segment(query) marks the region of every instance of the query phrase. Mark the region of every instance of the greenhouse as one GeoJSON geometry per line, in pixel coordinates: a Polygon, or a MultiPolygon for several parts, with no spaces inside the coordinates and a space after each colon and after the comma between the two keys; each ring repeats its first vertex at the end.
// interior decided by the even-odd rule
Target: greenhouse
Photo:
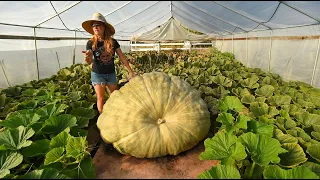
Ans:
{"type": "Polygon", "coordinates": [[[26,178],[38,179],[69,178],[75,179],[134,178],[253,179],[299,179],[320,179],[320,65],[319,61],[320,37],[320,1],[0,1],[0,34],[0,177],[5,179],[26,178]],[[110,36],[119,43],[121,51],[111,42],[115,55],[110,54],[115,76],[113,85],[110,73],[105,73],[109,79],[107,83],[98,85],[93,82],[93,74],[97,67],[97,53],[100,41],[108,51],[110,36]],[[90,21],[91,34],[84,26],[85,21],[90,21]],[[89,40],[94,41],[97,37],[101,39],[88,46],[89,40]],[[98,36],[99,28],[103,28],[104,35],[98,36]],[[102,94],[97,87],[103,87],[102,94]],[[86,60],[92,58],[93,64],[86,60]],[[114,84],[116,89],[110,89],[114,84]]]}

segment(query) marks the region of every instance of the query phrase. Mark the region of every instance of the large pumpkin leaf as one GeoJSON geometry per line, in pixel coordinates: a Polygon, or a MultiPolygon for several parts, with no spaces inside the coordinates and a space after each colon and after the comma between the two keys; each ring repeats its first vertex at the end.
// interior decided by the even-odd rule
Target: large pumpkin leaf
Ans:
{"type": "Polygon", "coordinates": [[[68,114],[60,114],[62,115],[55,116],[51,116],[43,125],[41,132],[47,134],[51,134],[56,135],[63,131],[67,128],[69,127],[69,128],[73,127],[77,125],[76,123],[77,121],[75,116],[68,114]]]}
{"type": "Polygon", "coordinates": [[[233,115],[229,113],[227,113],[223,112],[225,113],[220,113],[217,119],[216,120],[217,122],[221,122],[222,124],[221,129],[226,128],[226,130],[227,132],[240,129],[240,128],[245,129],[247,128],[247,121],[249,121],[249,117],[242,115],[238,116],[236,121],[235,122],[233,115]]]}
{"type": "Polygon", "coordinates": [[[260,85],[256,82],[260,79],[255,75],[254,74],[251,78],[247,78],[243,80],[240,81],[240,84],[244,87],[248,87],[246,88],[252,89],[259,88],[260,85]]]}
{"type": "Polygon", "coordinates": [[[88,141],[87,143],[86,137],[70,137],[67,142],[66,149],[66,155],[69,156],[74,157],[72,158],[78,159],[80,155],[81,157],[83,153],[87,152],[86,150],[88,146],[88,141]]]}
{"type": "Polygon", "coordinates": [[[50,168],[45,168],[47,169],[38,169],[24,175],[18,176],[17,179],[70,179],[70,178],[63,174],[60,174],[58,170],[50,168]]]}
{"type": "Polygon", "coordinates": [[[33,141],[31,145],[27,147],[22,150],[22,154],[26,157],[32,157],[36,156],[45,155],[50,150],[49,146],[50,140],[46,139],[41,139],[43,140],[33,141]]]}
{"type": "Polygon", "coordinates": [[[269,164],[270,162],[273,163],[280,163],[280,159],[277,155],[288,151],[284,149],[282,149],[280,144],[278,140],[269,137],[264,135],[253,134],[252,132],[248,132],[248,133],[243,134],[240,136],[240,140],[245,147],[251,156],[251,159],[256,163],[261,166],[265,166],[269,164]]]}
{"type": "Polygon", "coordinates": [[[78,101],[76,102],[71,102],[70,105],[72,108],[79,108],[80,107],[92,109],[94,104],[96,103],[93,103],[85,101],[78,101]]]}
{"type": "Polygon", "coordinates": [[[10,169],[11,169],[21,164],[23,160],[23,155],[20,154],[20,153],[12,151],[0,151],[0,178],[2,178],[7,175],[10,174],[10,169]]]}
{"type": "Polygon", "coordinates": [[[257,96],[268,97],[272,96],[274,91],[274,87],[270,85],[266,85],[262,86],[262,87],[255,90],[255,93],[257,96]]]}
{"type": "Polygon", "coordinates": [[[245,104],[249,104],[253,102],[255,102],[255,96],[254,96],[250,94],[246,95],[245,95],[241,98],[241,102],[245,104]]]}
{"type": "Polygon", "coordinates": [[[6,103],[6,95],[5,94],[1,94],[0,97],[0,110],[1,110],[5,107],[6,103]]]}
{"type": "Polygon", "coordinates": [[[306,152],[313,158],[319,162],[320,162],[320,153],[319,148],[320,150],[320,144],[312,144],[307,147],[307,151],[306,152]]]}
{"type": "Polygon", "coordinates": [[[209,170],[207,170],[197,176],[197,179],[240,179],[241,177],[239,172],[234,166],[230,165],[216,165],[218,166],[214,166],[209,170]]]}
{"type": "Polygon", "coordinates": [[[315,114],[311,114],[307,112],[303,112],[301,113],[300,113],[295,116],[298,121],[302,123],[306,126],[308,127],[314,125],[320,125],[320,115],[315,114]]]}
{"type": "Polygon", "coordinates": [[[0,126],[6,127],[12,129],[16,128],[20,126],[29,127],[31,126],[39,120],[41,118],[38,115],[33,113],[34,114],[20,114],[12,115],[8,118],[5,119],[7,120],[1,121],[0,122],[0,126]]]}
{"type": "Polygon", "coordinates": [[[49,144],[49,145],[51,149],[59,147],[64,147],[66,146],[69,139],[70,138],[71,138],[70,134],[67,131],[63,131],[56,136],[52,138],[49,144]]]}
{"type": "Polygon", "coordinates": [[[79,163],[79,164],[70,165],[65,169],[61,172],[71,178],[76,179],[95,179],[96,177],[96,172],[95,167],[90,156],[88,156],[79,163]]]}
{"type": "Polygon", "coordinates": [[[213,82],[224,87],[231,87],[232,83],[232,79],[231,81],[230,79],[225,77],[221,75],[217,75],[219,76],[215,76],[213,80],[213,82]]]}
{"type": "Polygon", "coordinates": [[[222,165],[229,165],[233,164],[235,160],[242,160],[247,156],[245,152],[245,150],[243,146],[240,142],[237,141],[237,137],[235,135],[223,132],[219,132],[212,138],[207,138],[204,142],[205,147],[205,151],[204,152],[200,154],[200,160],[221,160],[222,165]]]}
{"type": "Polygon", "coordinates": [[[64,157],[63,153],[64,155],[65,148],[63,147],[57,147],[59,148],[54,148],[52,149],[46,154],[44,162],[44,165],[48,165],[53,163],[58,162],[62,159],[64,158],[64,157]]]}
{"type": "Polygon", "coordinates": [[[266,167],[263,173],[265,179],[319,179],[319,176],[318,176],[309,169],[307,167],[301,166],[300,166],[287,170],[282,169],[278,166],[274,165],[270,165],[266,167]]]}
{"type": "Polygon", "coordinates": [[[303,164],[301,165],[304,166],[310,169],[316,174],[320,177],[320,164],[312,162],[306,161],[308,162],[306,162],[303,164]]]}
{"type": "Polygon", "coordinates": [[[249,121],[247,124],[247,132],[252,132],[256,134],[267,135],[265,136],[272,137],[273,135],[273,125],[269,125],[258,121],[249,121]]]}
{"type": "Polygon", "coordinates": [[[233,110],[237,112],[241,112],[243,107],[243,105],[238,97],[234,96],[228,96],[224,97],[220,102],[219,100],[219,110],[222,112],[227,112],[229,110],[233,110]]]}
{"type": "Polygon", "coordinates": [[[63,112],[64,112],[64,110],[69,106],[65,104],[49,104],[47,105],[42,107],[35,112],[40,115],[43,120],[47,119],[51,116],[57,115],[63,112]]]}
{"type": "Polygon", "coordinates": [[[320,140],[320,133],[318,132],[312,131],[311,134],[314,139],[319,140],[320,140]]]}
{"type": "Polygon", "coordinates": [[[300,112],[302,109],[302,108],[297,106],[293,104],[288,104],[290,105],[283,105],[281,106],[282,110],[284,110],[288,112],[289,112],[289,114],[293,116],[300,112]]]}
{"type": "Polygon", "coordinates": [[[278,106],[285,105],[289,105],[291,102],[291,97],[287,95],[274,95],[276,96],[272,96],[268,98],[268,100],[270,104],[271,105],[278,106]]]}
{"type": "Polygon", "coordinates": [[[77,108],[73,108],[70,113],[72,115],[76,116],[77,118],[77,122],[78,128],[80,128],[87,127],[90,119],[92,119],[97,115],[96,110],[92,109],[85,108],[81,107],[77,108]]]}
{"type": "Polygon", "coordinates": [[[273,137],[278,140],[281,144],[290,143],[298,143],[298,140],[296,138],[289,134],[284,134],[281,130],[277,129],[274,129],[273,137]]]}
{"type": "Polygon", "coordinates": [[[35,132],[33,129],[29,128],[28,129],[22,126],[18,126],[20,127],[12,129],[7,129],[4,131],[0,133],[0,144],[4,144],[7,149],[14,150],[18,150],[24,147],[28,147],[29,146],[32,144],[32,141],[28,140],[26,140],[33,136],[35,132]]]}
{"type": "Polygon", "coordinates": [[[257,117],[261,116],[265,116],[270,118],[278,114],[279,114],[279,110],[276,109],[276,107],[272,106],[269,107],[266,103],[258,102],[254,102],[250,104],[250,110],[253,114],[253,115],[257,117]]]}
{"type": "Polygon", "coordinates": [[[284,143],[283,145],[282,143],[282,148],[287,149],[285,150],[289,151],[281,154],[279,154],[280,160],[281,158],[280,165],[285,167],[290,168],[297,166],[307,161],[309,159],[307,158],[306,157],[306,153],[305,155],[304,151],[300,145],[296,143],[284,143]]]}

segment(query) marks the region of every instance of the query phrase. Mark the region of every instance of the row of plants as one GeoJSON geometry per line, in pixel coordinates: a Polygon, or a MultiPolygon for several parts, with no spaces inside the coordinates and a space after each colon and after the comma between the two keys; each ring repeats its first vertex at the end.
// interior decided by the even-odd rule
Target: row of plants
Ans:
{"type": "MultiPolygon", "coordinates": [[[[279,75],[264,71],[259,68],[247,68],[230,53],[222,53],[213,48],[210,53],[199,54],[195,52],[186,52],[187,56],[180,52],[170,52],[170,55],[175,54],[174,63],[169,64],[166,57],[158,65],[150,66],[150,62],[163,56],[155,52],[139,53],[136,57],[138,63],[134,64],[135,71],[142,73],[154,71],[162,71],[174,76],[178,76],[202,92],[202,97],[206,102],[210,111],[212,124],[211,131],[214,135],[205,140],[205,151],[200,155],[200,160],[220,160],[219,165],[215,166],[199,175],[197,178],[320,178],[320,154],[318,150],[320,146],[320,98],[320,90],[302,82],[296,81],[284,82],[279,75]]],[[[121,70],[119,65],[119,77],[126,78],[126,72],[121,70]]]]}
{"type": "Polygon", "coordinates": [[[90,76],[91,68],[87,65],[77,64],[61,69],[57,74],[45,79],[30,82],[1,90],[0,97],[0,111],[1,115],[0,128],[0,178],[21,178],[25,179],[60,178],[95,178],[95,169],[89,152],[90,148],[86,139],[89,121],[97,117],[97,111],[94,107],[96,101],[96,97],[91,84],[90,76]]]}

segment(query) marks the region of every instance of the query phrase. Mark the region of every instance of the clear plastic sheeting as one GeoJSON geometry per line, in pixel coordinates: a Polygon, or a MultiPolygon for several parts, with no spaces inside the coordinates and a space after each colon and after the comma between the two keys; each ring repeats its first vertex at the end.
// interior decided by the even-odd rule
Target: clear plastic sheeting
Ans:
{"type": "Polygon", "coordinates": [[[200,35],[190,32],[186,29],[179,25],[177,21],[173,18],[172,18],[164,24],[158,27],[139,36],[135,37],[132,38],[132,41],[160,41],[158,42],[172,41],[172,39],[175,39],[175,41],[198,41],[205,40],[210,38],[208,35],[204,34],[205,35],[200,35]]]}
{"type": "Polygon", "coordinates": [[[75,63],[84,63],[81,50],[85,49],[86,42],[92,35],[86,32],[81,25],[83,21],[91,19],[93,13],[98,12],[104,15],[107,21],[113,25],[116,31],[114,37],[120,44],[124,52],[130,52],[130,41],[138,37],[151,41],[161,39],[173,42],[182,40],[203,41],[209,38],[214,41],[215,46],[221,51],[234,53],[237,60],[252,68],[256,67],[268,71],[280,74],[284,79],[302,81],[320,88],[319,67],[320,5],[320,1],[0,1],[0,59],[1,63],[0,82],[0,88],[23,83],[35,79],[48,77],[56,73],[59,69],[75,63]],[[189,39],[181,38],[191,34],[182,27],[205,34],[189,39]],[[9,86],[3,72],[3,68],[7,73],[9,86]]]}

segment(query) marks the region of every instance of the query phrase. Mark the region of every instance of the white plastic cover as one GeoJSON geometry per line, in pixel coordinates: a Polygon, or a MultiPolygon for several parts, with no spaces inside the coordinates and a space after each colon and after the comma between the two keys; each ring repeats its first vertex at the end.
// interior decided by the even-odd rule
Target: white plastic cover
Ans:
{"type": "Polygon", "coordinates": [[[193,33],[182,27],[174,18],[170,18],[167,22],[162,25],[161,25],[154,29],[137,36],[133,36],[131,40],[134,41],[157,41],[161,42],[174,41],[202,41],[210,38],[211,37],[205,34],[201,35],[193,33]]]}
{"type": "Polygon", "coordinates": [[[182,40],[186,35],[185,31],[181,30],[176,22],[189,29],[201,32],[207,35],[202,37],[213,37],[217,48],[223,51],[233,52],[238,60],[251,67],[257,67],[279,74],[287,79],[304,81],[320,88],[319,54],[320,16],[320,1],[0,1],[0,63],[0,87],[9,87],[4,75],[5,73],[11,86],[36,79],[39,71],[40,79],[51,76],[61,68],[71,65],[75,56],[75,63],[83,63],[83,56],[81,52],[90,36],[81,26],[82,22],[91,18],[93,13],[99,12],[105,15],[107,21],[113,25],[116,31],[114,38],[118,40],[124,52],[128,52],[130,41],[133,37],[148,37],[152,40],[157,38],[174,41],[182,40]],[[43,38],[50,38],[54,37],[69,38],[68,40],[35,40],[34,37],[43,38]],[[286,39],[277,38],[289,36],[304,36],[304,38],[286,39]],[[160,32],[158,26],[163,27],[167,26],[160,32]],[[39,69],[35,66],[38,61],[39,69]],[[164,34],[168,35],[164,39],[164,34]]]}

